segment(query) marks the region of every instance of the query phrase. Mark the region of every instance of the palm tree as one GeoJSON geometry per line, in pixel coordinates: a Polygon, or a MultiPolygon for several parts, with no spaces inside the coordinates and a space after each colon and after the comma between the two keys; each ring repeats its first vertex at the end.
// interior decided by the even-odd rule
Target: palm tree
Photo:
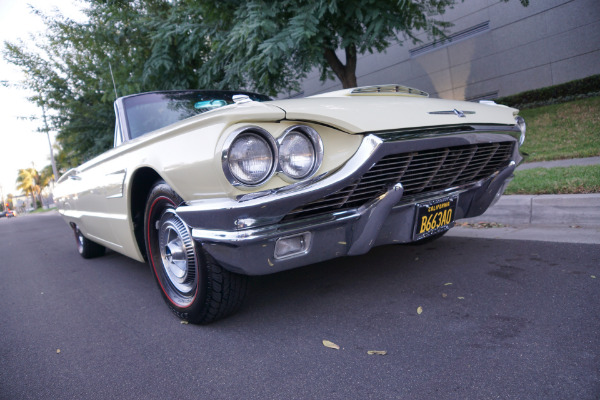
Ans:
{"type": "Polygon", "coordinates": [[[37,209],[41,203],[40,192],[41,194],[40,180],[40,176],[38,172],[35,168],[29,168],[27,169],[19,169],[18,174],[17,181],[17,188],[23,191],[27,195],[31,195],[32,201],[32,205],[37,209]]]}

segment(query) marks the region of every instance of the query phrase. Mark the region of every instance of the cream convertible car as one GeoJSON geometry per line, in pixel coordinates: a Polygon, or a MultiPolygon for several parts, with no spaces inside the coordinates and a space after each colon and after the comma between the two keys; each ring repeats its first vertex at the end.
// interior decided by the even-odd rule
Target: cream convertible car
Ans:
{"type": "Polygon", "coordinates": [[[525,124],[514,109],[488,102],[478,103],[429,99],[427,93],[394,84],[344,90],[301,99],[270,101],[264,96],[240,92],[202,91],[153,92],[119,98],[115,103],[116,115],[115,148],[64,174],[55,191],[61,214],[73,229],[80,254],[85,258],[102,255],[106,247],[140,261],[147,260],[168,306],[181,318],[196,323],[206,323],[223,317],[238,308],[245,292],[245,275],[268,274],[342,256],[364,254],[377,245],[433,240],[444,234],[457,219],[480,215],[499,197],[521,159],[519,148],[525,136],[525,124]]]}

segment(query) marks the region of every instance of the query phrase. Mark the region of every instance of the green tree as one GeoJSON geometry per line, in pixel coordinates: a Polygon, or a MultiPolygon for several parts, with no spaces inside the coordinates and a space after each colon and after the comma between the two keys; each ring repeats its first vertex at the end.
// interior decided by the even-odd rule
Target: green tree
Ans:
{"type": "Polygon", "coordinates": [[[27,78],[22,85],[33,93],[29,100],[48,111],[48,129],[58,132],[57,139],[61,149],[56,158],[61,169],[74,166],[110,148],[112,143],[114,128],[114,114],[113,103],[116,97],[115,91],[120,96],[152,90],[173,88],[171,76],[176,76],[181,87],[189,87],[194,77],[186,68],[173,68],[169,71],[159,70],[154,74],[144,72],[144,65],[151,55],[152,39],[152,24],[165,19],[173,6],[168,0],[137,0],[125,1],[88,0],[88,7],[84,10],[87,20],[81,23],[59,15],[44,15],[34,10],[44,22],[47,33],[35,39],[35,47],[29,48],[22,42],[4,44],[4,58],[22,69],[27,78]]]}
{"type": "MultiPolygon", "coordinates": [[[[59,171],[74,166],[110,148],[114,130],[113,102],[116,97],[150,90],[195,88],[252,89],[272,95],[295,89],[310,70],[319,68],[322,81],[337,76],[345,87],[357,86],[356,71],[358,55],[369,52],[384,51],[392,42],[417,41],[417,35],[423,33],[431,37],[441,37],[451,24],[442,20],[443,12],[459,0],[246,0],[85,0],[87,21],[74,21],[59,15],[43,15],[36,11],[46,26],[47,33],[35,39],[36,47],[28,48],[23,42],[5,43],[3,52],[5,59],[21,68],[28,77],[22,85],[33,93],[30,99],[48,113],[48,125],[42,129],[56,131],[60,150],[56,157],[59,171]]],[[[525,5],[529,0],[519,0],[525,5]]]]}
{"type": "Polygon", "coordinates": [[[152,72],[158,65],[157,61],[175,63],[169,54],[182,54],[184,46],[193,46],[194,52],[211,45],[211,53],[205,63],[197,68],[201,87],[215,82],[222,88],[248,87],[272,95],[299,87],[299,83],[314,66],[320,69],[322,81],[336,75],[345,87],[357,86],[356,71],[357,56],[366,52],[383,51],[393,42],[408,40],[417,41],[416,32],[422,31],[431,36],[440,36],[450,24],[438,18],[456,0],[425,0],[417,2],[405,0],[285,0],[281,1],[249,0],[244,2],[208,0],[199,2],[195,1],[179,0],[171,16],[173,23],[157,26],[152,58],[145,68],[152,72]],[[162,42],[159,38],[168,38],[179,50],[156,44],[162,42]],[[194,27],[190,29],[181,29],[182,25],[194,27]],[[196,16],[188,19],[189,14],[196,16]]]}
{"type": "MultiPolygon", "coordinates": [[[[200,51],[210,44],[211,52],[205,63],[197,67],[201,87],[216,83],[218,87],[231,89],[245,87],[272,95],[298,88],[300,82],[311,69],[318,68],[323,81],[336,76],[345,88],[357,86],[356,72],[357,58],[361,54],[385,51],[394,42],[418,42],[417,34],[440,39],[452,24],[441,20],[445,10],[453,6],[458,0],[286,0],[276,1],[260,0],[234,1],[212,0],[176,0],[169,24],[157,25],[152,57],[146,65],[146,71],[152,71],[159,65],[173,65],[177,60],[171,56],[184,54],[185,50],[200,51]],[[168,40],[170,46],[156,45],[168,40]]],[[[529,0],[520,0],[525,6],[529,0]]]]}
{"type": "Polygon", "coordinates": [[[51,182],[56,179],[54,175],[53,170],[51,165],[48,165],[42,169],[39,175],[39,181],[40,187],[42,190],[50,185],[51,182]]]}

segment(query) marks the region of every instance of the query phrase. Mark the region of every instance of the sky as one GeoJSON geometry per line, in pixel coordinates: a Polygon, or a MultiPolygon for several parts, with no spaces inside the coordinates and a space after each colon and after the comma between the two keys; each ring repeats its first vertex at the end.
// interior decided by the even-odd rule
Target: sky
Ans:
{"type": "MultiPolygon", "coordinates": [[[[37,128],[41,126],[41,110],[26,100],[28,93],[24,89],[0,86],[0,196],[10,194],[17,195],[21,194],[15,183],[19,169],[34,167],[39,170],[50,164],[50,150],[46,134],[37,132],[37,128]],[[20,117],[36,116],[40,119],[35,121],[24,120],[20,117]]],[[[85,17],[78,11],[85,6],[77,0],[0,0],[0,54],[4,49],[4,41],[16,42],[20,39],[29,47],[34,48],[30,37],[31,33],[42,32],[45,28],[40,18],[31,13],[29,5],[35,8],[50,14],[57,9],[64,15],[77,20],[81,20],[85,17]]],[[[25,78],[18,68],[7,62],[0,55],[0,81],[7,81],[11,84],[22,82],[25,78]]],[[[54,133],[51,133],[51,140],[54,145],[54,133]]]]}

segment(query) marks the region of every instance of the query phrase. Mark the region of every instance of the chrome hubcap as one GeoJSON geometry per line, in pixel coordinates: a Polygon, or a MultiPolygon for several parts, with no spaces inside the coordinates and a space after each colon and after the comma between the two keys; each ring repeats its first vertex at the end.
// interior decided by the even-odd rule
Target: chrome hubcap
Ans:
{"type": "Polygon", "coordinates": [[[76,234],[78,249],[78,250],[81,254],[83,252],[84,242],[84,238],[82,234],[81,234],[78,230],[76,234]]]}
{"type": "Polygon", "coordinates": [[[166,210],[159,221],[159,232],[158,237],[162,266],[170,284],[181,294],[185,296],[192,296],[197,285],[196,262],[195,252],[193,243],[187,227],[172,210],[166,210]]]}

